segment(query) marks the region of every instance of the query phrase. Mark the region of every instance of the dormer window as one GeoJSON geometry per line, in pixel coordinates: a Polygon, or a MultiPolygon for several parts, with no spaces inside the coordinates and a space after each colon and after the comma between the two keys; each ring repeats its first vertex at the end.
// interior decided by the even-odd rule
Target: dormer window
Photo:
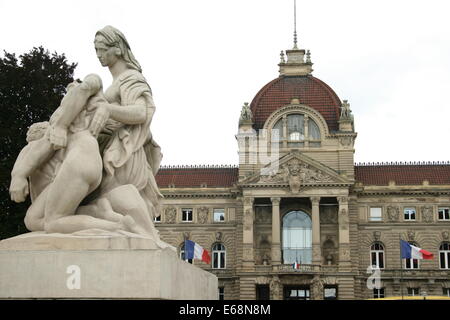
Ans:
{"type": "Polygon", "coordinates": [[[296,148],[308,146],[311,147],[320,147],[320,131],[318,125],[307,115],[294,113],[285,115],[275,123],[272,129],[274,130],[278,130],[279,139],[280,143],[280,147],[296,148]]]}

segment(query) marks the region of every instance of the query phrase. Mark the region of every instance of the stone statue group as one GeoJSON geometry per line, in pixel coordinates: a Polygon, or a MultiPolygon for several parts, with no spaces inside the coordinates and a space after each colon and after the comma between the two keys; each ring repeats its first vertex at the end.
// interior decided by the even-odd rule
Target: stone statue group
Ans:
{"type": "Polygon", "coordinates": [[[10,194],[13,201],[23,202],[29,194],[33,202],[26,212],[25,225],[31,231],[43,231],[49,233],[71,233],[92,229],[111,231],[122,230],[151,237],[159,242],[159,236],[152,220],[161,214],[160,201],[162,197],[155,180],[162,156],[160,148],[153,139],[150,127],[155,108],[150,87],[143,76],[141,67],[134,56],[124,35],[113,26],[107,26],[96,33],[94,43],[97,56],[102,66],[109,68],[113,78],[111,86],[104,91],[100,76],[93,74],[86,76],[81,83],[76,81],[68,85],[66,94],[48,122],[34,123],[27,132],[27,144],[20,153],[15,163],[11,176],[10,194]]]}

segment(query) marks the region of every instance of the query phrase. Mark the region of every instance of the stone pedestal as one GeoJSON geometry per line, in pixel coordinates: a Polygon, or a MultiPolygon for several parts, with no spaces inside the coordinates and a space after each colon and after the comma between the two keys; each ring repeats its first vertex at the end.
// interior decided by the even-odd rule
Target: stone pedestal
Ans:
{"type": "Polygon", "coordinates": [[[92,232],[67,235],[35,232],[0,241],[0,299],[11,298],[47,298],[118,299],[174,299],[213,300],[218,298],[218,281],[216,276],[199,268],[181,260],[172,246],[133,234],[124,232],[109,234],[92,232]]]}

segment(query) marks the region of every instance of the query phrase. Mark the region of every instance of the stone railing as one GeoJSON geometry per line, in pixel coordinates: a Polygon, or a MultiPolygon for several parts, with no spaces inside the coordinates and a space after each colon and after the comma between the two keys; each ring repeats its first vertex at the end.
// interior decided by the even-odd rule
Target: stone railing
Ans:
{"type": "MultiPolygon", "coordinates": [[[[381,273],[381,279],[388,279],[390,278],[395,279],[400,279],[401,277],[404,279],[420,279],[439,278],[450,279],[450,270],[442,269],[380,269],[381,273]]],[[[360,272],[363,274],[366,274],[365,270],[360,272]]]]}
{"type": "Polygon", "coordinates": [[[320,265],[306,264],[300,264],[298,269],[294,269],[292,264],[283,264],[281,265],[276,265],[275,267],[275,271],[280,272],[292,272],[309,273],[321,272],[321,267],[320,265]]]}

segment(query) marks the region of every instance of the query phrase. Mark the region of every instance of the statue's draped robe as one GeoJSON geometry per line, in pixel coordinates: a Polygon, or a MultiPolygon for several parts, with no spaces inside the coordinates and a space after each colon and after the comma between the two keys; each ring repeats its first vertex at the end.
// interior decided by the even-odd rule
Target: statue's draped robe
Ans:
{"type": "Polygon", "coordinates": [[[155,108],[150,87],[141,73],[134,70],[128,70],[117,79],[120,92],[120,105],[125,106],[135,105],[138,98],[143,97],[146,102],[146,118],[144,123],[131,125],[121,124],[115,121],[108,121],[105,132],[112,128],[109,136],[102,135],[99,139],[103,153],[104,176],[100,188],[100,193],[104,194],[116,187],[127,184],[132,184],[138,189],[147,206],[152,217],[158,217],[161,213],[160,200],[163,198],[156,183],[155,176],[158,171],[162,157],[160,146],[153,139],[150,129],[150,125],[155,108]]]}

